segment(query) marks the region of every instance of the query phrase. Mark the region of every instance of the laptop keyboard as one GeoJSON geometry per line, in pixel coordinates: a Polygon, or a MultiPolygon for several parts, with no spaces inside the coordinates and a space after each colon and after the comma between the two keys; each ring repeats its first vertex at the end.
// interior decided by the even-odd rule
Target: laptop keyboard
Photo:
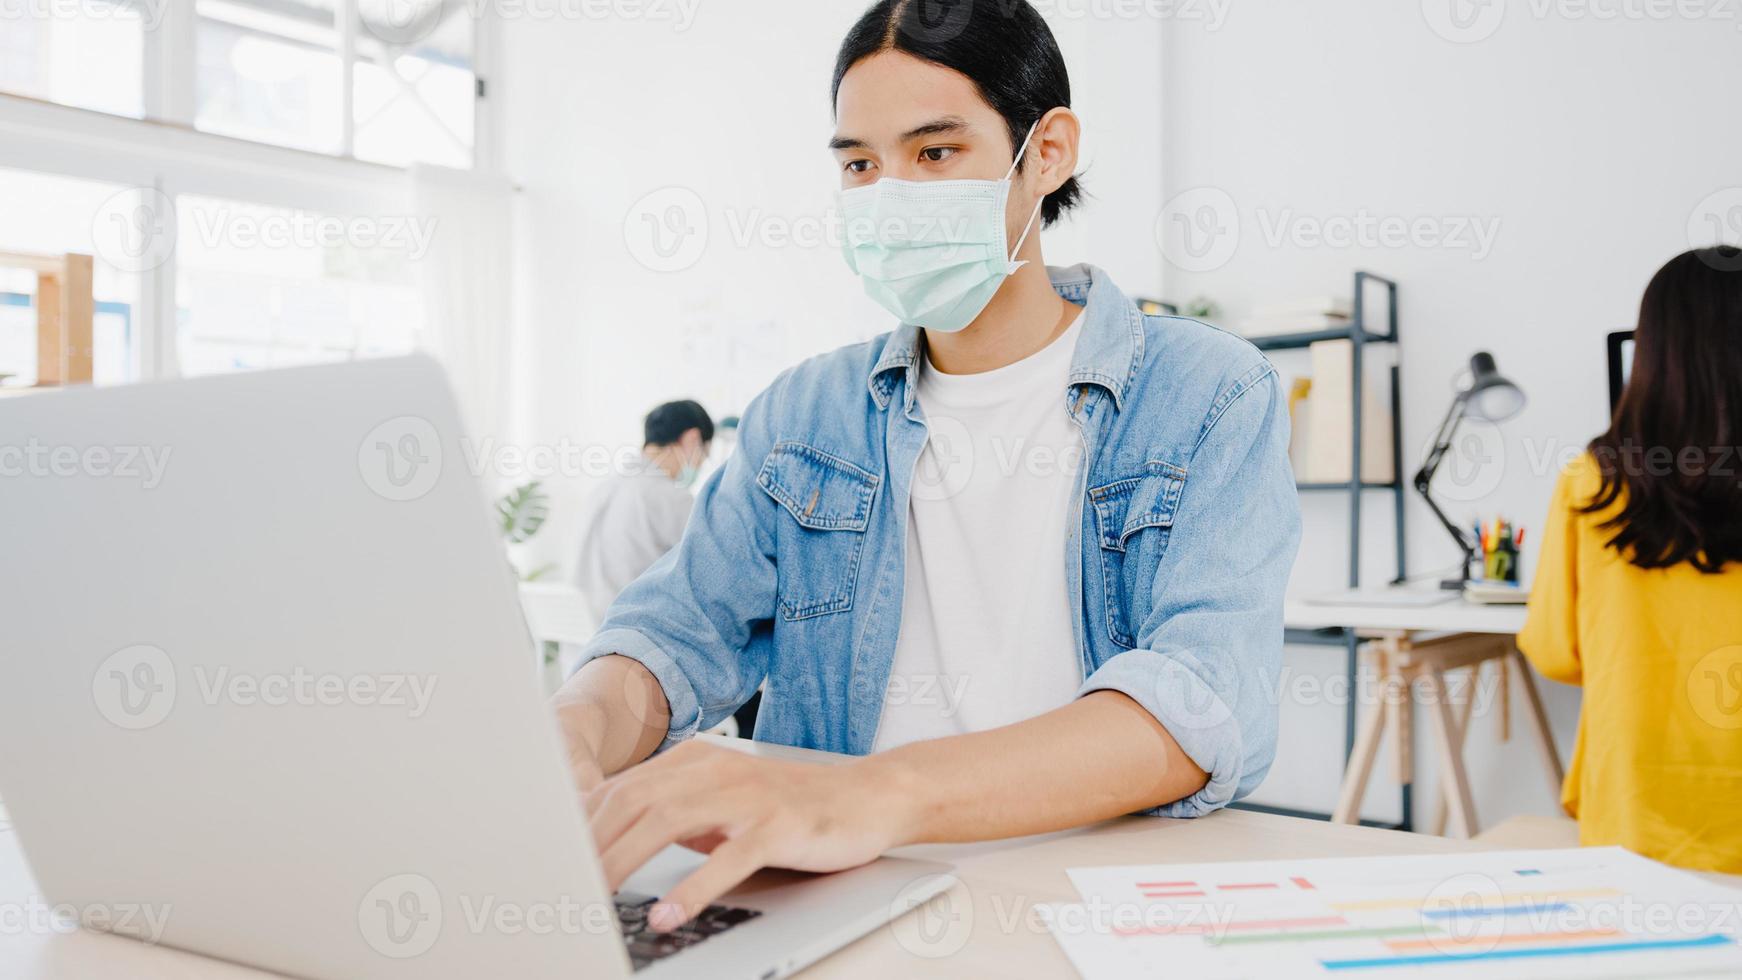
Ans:
{"type": "Polygon", "coordinates": [[[700,914],[680,928],[664,933],[655,932],[648,926],[647,915],[657,899],[628,893],[619,893],[615,898],[617,915],[634,970],[640,970],[656,962],[761,915],[757,910],[716,905],[710,905],[700,914]]]}

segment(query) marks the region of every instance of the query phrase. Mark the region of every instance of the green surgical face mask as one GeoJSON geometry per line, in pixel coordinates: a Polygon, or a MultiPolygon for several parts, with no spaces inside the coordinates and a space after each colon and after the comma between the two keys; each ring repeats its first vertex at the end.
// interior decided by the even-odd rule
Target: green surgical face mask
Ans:
{"type": "Polygon", "coordinates": [[[1027,263],[1015,260],[1044,202],[1037,202],[1014,249],[1006,249],[1006,213],[1014,173],[1039,122],[1026,136],[1007,175],[1001,180],[956,180],[912,181],[889,178],[838,193],[838,203],[842,224],[844,256],[849,267],[861,278],[868,295],[904,323],[942,332],[958,332],[975,320],[1008,276],[1027,263]]]}

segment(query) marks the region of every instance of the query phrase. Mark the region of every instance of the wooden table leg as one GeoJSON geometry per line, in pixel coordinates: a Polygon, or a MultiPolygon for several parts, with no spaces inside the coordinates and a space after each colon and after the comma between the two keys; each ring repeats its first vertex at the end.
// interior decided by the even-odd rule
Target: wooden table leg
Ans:
{"type": "MultiPolygon", "coordinates": [[[[1387,720],[1393,709],[1395,679],[1392,673],[1391,660],[1382,645],[1378,645],[1377,667],[1380,684],[1380,695],[1370,714],[1362,723],[1346,769],[1332,821],[1339,823],[1358,823],[1360,807],[1370,778],[1387,720]]],[[[1356,691],[1352,689],[1349,696],[1356,697],[1356,691]]]]}
{"type": "MultiPolygon", "coordinates": [[[[1480,676],[1483,664],[1478,663],[1470,668],[1470,687],[1465,699],[1458,707],[1455,743],[1460,756],[1470,728],[1480,683],[1480,676]]],[[[1443,836],[1445,832],[1449,808],[1447,795],[1442,792],[1437,801],[1430,832],[1434,836],[1443,836]]]]}
{"type": "Polygon", "coordinates": [[[1466,838],[1473,837],[1477,830],[1473,798],[1463,760],[1457,723],[1448,695],[1444,672],[1437,665],[1426,669],[1423,673],[1429,687],[1431,700],[1430,711],[1439,746],[1443,793],[1448,797],[1453,825],[1458,835],[1466,838]]]}
{"type": "Polygon", "coordinates": [[[1517,668],[1516,673],[1524,691],[1538,745],[1543,755],[1546,767],[1553,781],[1554,799],[1559,800],[1565,778],[1565,772],[1555,747],[1551,728],[1529,665],[1520,652],[1514,648],[1510,654],[1517,668]]]}
{"type": "Polygon", "coordinates": [[[1408,639],[1394,639],[1388,641],[1393,669],[1398,678],[1397,688],[1390,692],[1390,723],[1395,760],[1396,780],[1401,787],[1413,783],[1413,711],[1415,696],[1413,681],[1403,666],[1409,655],[1410,645],[1408,639]]]}

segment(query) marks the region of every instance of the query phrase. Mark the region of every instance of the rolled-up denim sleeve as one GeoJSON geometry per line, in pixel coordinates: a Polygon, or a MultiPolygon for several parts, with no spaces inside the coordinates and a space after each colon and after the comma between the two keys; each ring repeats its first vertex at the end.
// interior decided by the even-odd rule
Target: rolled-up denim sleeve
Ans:
{"type": "Polygon", "coordinates": [[[595,658],[615,654],[638,661],[653,674],[666,696],[671,718],[660,752],[723,720],[751,697],[766,676],[768,637],[777,591],[773,529],[773,501],[756,485],[756,471],[773,444],[766,405],[775,387],[753,401],[742,417],[736,450],[724,467],[703,484],[681,541],[624,590],[611,605],[597,635],[583,647],[576,670],[595,658]]]}
{"type": "Polygon", "coordinates": [[[1254,791],[1274,759],[1278,728],[1278,692],[1283,641],[1282,600],[1300,537],[1299,504],[1288,456],[1289,420],[1275,371],[1265,363],[1250,370],[1217,398],[1192,454],[1167,546],[1154,579],[1151,610],[1140,626],[1136,647],[1110,658],[1085,681],[1083,692],[1116,689],[1150,711],[1209,779],[1194,795],[1150,811],[1161,816],[1198,817],[1254,791]]]}

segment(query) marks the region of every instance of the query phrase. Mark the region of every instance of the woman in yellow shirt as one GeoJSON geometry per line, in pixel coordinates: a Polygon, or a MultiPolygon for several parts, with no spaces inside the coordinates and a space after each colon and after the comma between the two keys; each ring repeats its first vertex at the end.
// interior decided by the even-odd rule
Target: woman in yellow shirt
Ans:
{"type": "Polygon", "coordinates": [[[1652,858],[1690,868],[1742,873],[1742,448],[1742,251],[1720,246],[1688,252],[1670,261],[1650,282],[1641,304],[1632,374],[1609,427],[1561,476],[1551,505],[1521,649],[1545,677],[1584,687],[1583,711],[1562,801],[1586,845],[1618,844],[1652,858]]]}

